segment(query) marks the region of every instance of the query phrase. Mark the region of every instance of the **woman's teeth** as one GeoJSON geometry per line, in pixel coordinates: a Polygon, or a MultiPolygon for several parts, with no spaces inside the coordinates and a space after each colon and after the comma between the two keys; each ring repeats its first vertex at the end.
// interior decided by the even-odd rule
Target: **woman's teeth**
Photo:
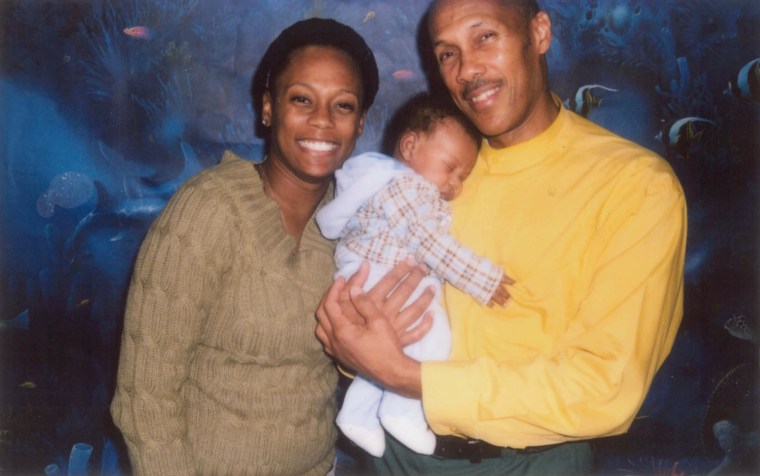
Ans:
{"type": "Polygon", "coordinates": [[[336,149],[338,145],[332,142],[319,141],[307,140],[298,141],[299,145],[307,149],[319,152],[324,152],[332,150],[336,149]]]}

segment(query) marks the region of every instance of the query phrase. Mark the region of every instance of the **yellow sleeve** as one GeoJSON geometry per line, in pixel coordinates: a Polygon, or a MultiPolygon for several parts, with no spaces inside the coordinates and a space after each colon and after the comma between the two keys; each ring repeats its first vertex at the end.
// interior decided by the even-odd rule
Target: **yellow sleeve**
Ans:
{"type": "Polygon", "coordinates": [[[671,349],[683,311],[683,269],[686,234],[686,206],[682,190],[672,173],[652,176],[643,189],[620,190],[604,212],[609,214],[597,240],[602,243],[588,280],[587,292],[572,309],[568,306],[567,326],[551,351],[522,363],[504,362],[487,355],[463,361],[422,363],[423,406],[431,428],[438,434],[463,434],[499,445],[519,448],[622,433],[628,429],[644,399],[655,373],[671,349]],[[631,193],[637,195],[635,209],[629,207],[631,193]]]}

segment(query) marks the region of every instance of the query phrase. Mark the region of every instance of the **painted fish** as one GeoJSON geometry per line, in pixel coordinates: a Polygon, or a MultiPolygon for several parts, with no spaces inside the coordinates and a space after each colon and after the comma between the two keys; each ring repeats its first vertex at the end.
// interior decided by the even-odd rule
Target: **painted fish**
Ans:
{"type": "Polygon", "coordinates": [[[577,113],[583,117],[588,117],[592,108],[600,106],[602,98],[592,94],[592,90],[597,89],[613,92],[618,92],[618,90],[598,84],[582,85],[577,91],[574,100],[569,106],[577,113]]]}
{"type": "Polygon", "coordinates": [[[680,119],[673,123],[669,129],[666,142],[661,132],[656,138],[664,141],[666,146],[682,148],[687,148],[692,143],[700,139],[704,130],[698,130],[693,126],[697,123],[704,123],[717,127],[717,124],[711,120],[699,117],[689,116],[680,119]]]}
{"type": "Polygon", "coordinates": [[[124,33],[129,36],[136,39],[147,40],[151,39],[153,35],[152,31],[149,27],[143,26],[133,26],[122,29],[124,33]]]}
{"type": "Polygon", "coordinates": [[[27,308],[12,319],[0,319],[0,330],[20,330],[29,331],[29,312],[27,308]]]}
{"type": "Polygon", "coordinates": [[[724,92],[725,95],[732,95],[744,99],[750,99],[756,102],[760,102],[760,58],[756,58],[743,66],[740,70],[735,79],[729,81],[727,89],[724,92]]]}
{"type": "Polygon", "coordinates": [[[747,340],[757,345],[757,335],[756,330],[751,327],[746,317],[740,314],[741,315],[734,315],[725,322],[724,327],[731,335],[740,339],[747,340]]]}
{"type": "Polygon", "coordinates": [[[413,71],[406,69],[402,69],[396,71],[392,73],[392,76],[396,79],[404,80],[407,79],[412,79],[415,75],[413,71]]]}
{"type": "Polygon", "coordinates": [[[373,11],[368,11],[363,20],[363,23],[366,23],[371,20],[375,17],[375,12],[373,11]]]}

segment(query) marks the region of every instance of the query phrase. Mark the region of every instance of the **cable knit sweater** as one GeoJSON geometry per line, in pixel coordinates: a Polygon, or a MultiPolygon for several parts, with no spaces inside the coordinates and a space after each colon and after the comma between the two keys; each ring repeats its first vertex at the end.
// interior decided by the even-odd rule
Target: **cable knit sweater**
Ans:
{"type": "Polygon", "coordinates": [[[116,424],[123,432],[135,475],[223,475],[250,474],[283,475],[324,475],[332,465],[336,432],[334,426],[336,373],[314,335],[314,310],[332,280],[334,245],[322,237],[313,219],[308,223],[298,248],[282,226],[278,205],[263,192],[262,184],[252,164],[227,151],[220,164],[201,173],[182,186],[152,226],[142,246],[135,265],[127,303],[116,394],[110,408],[116,424]]]}

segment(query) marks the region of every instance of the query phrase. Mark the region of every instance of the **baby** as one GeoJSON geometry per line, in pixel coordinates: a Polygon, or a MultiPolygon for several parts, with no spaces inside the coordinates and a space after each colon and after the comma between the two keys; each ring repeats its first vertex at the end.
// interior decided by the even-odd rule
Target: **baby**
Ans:
{"type": "MultiPolygon", "coordinates": [[[[440,301],[443,279],[465,292],[482,305],[505,305],[509,297],[504,285],[512,283],[500,267],[464,247],[449,234],[451,218],[449,201],[457,196],[475,164],[481,140],[478,132],[454,106],[423,93],[411,99],[395,116],[400,120],[393,135],[394,157],[372,152],[349,158],[336,173],[336,197],[317,213],[316,219],[323,234],[330,239],[340,238],[335,254],[338,271],[336,276],[351,277],[363,261],[370,262],[370,272],[365,288],[369,289],[394,265],[410,256],[430,270],[409,300],[414,300],[429,286],[436,294],[430,308],[433,318],[433,327],[422,340],[405,348],[405,354],[420,361],[448,359],[451,345],[448,319],[440,301]]],[[[381,388],[358,375],[348,388],[343,405],[336,419],[337,425],[350,440],[374,456],[381,457],[385,449],[384,429],[404,445],[421,454],[433,454],[437,440],[425,421],[421,401],[407,398],[381,388]]]]}

